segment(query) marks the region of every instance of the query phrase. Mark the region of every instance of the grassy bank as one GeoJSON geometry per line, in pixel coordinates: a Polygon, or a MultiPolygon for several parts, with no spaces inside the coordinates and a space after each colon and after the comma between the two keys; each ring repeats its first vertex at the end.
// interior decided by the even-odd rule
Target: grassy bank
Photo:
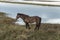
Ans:
{"type": "Polygon", "coordinates": [[[25,28],[25,25],[22,25],[14,24],[15,21],[16,20],[9,17],[4,16],[6,15],[6,14],[2,12],[0,12],[0,40],[60,40],[60,24],[42,24],[39,31],[36,30],[36,31],[33,30],[35,25],[31,25],[31,29],[30,30],[25,28]]]}

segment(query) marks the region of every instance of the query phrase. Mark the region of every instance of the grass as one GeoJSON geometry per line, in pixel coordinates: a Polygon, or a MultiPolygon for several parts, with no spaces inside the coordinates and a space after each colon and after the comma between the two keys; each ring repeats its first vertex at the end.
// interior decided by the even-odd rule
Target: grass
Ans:
{"type": "Polygon", "coordinates": [[[43,24],[43,22],[40,28],[40,30],[36,31],[38,30],[34,31],[34,26],[36,25],[31,25],[31,29],[30,30],[25,28],[25,25],[20,25],[12,23],[15,22],[15,19],[10,18],[5,16],[6,13],[0,12],[0,40],[60,40],[60,24],[43,24]]]}

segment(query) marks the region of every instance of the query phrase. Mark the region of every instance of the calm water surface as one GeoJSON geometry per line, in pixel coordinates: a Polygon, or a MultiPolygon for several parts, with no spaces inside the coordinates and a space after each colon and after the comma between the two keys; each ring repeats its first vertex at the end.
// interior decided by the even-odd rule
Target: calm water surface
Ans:
{"type": "MultiPolygon", "coordinates": [[[[4,12],[8,14],[9,17],[16,18],[17,13],[22,13],[32,16],[37,16],[42,17],[42,22],[45,23],[52,19],[56,19],[60,20],[60,7],[54,7],[42,6],[31,5],[21,4],[17,4],[5,3],[1,3],[0,1],[0,12],[4,12]]],[[[24,24],[25,23],[21,20],[23,19],[17,19],[20,20],[16,23],[24,24]]]]}

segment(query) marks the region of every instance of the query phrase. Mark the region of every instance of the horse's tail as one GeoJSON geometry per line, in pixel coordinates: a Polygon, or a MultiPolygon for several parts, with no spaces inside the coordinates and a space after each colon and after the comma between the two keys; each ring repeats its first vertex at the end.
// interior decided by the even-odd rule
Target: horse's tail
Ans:
{"type": "Polygon", "coordinates": [[[41,25],[41,18],[39,16],[38,26],[37,24],[38,27],[38,31],[41,25]]]}
{"type": "Polygon", "coordinates": [[[39,27],[41,24],[41,18],[39,18],[39,27]]]}

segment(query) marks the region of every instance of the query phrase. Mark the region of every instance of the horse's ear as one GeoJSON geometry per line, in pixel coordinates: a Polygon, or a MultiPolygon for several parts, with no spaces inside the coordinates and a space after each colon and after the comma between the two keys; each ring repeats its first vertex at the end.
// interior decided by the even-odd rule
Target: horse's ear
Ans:
{"type": "Polygon", "coordinates": [[[20,13],[17,13],[18,16],[20,13]]]}

